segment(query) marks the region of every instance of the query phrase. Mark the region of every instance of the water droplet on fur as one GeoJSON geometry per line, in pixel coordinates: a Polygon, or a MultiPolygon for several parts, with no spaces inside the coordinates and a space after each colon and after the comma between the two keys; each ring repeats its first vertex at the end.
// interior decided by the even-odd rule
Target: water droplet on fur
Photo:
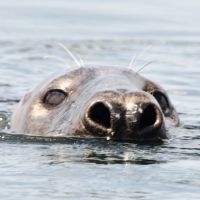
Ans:
{"type": "Polygon", "coordinates": [[[120,119],[120,114],[118,113],[116,113],[115,116],[116,119],[120,119]]]}
{"type": "Polygon", "coordinates": [[[142,108],[140,108],[139,107],[138,112],[142,114],[143,112],[142,108]]]}
{"type": "Polygon", "coordinates": [[[106,138],[106,140],[110,140],[111,139],[108,135],[106,138]]]}

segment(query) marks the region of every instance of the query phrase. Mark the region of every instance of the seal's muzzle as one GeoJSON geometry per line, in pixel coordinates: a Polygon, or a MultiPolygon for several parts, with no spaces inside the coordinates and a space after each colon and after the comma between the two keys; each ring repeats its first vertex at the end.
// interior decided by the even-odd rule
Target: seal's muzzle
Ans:
{"type": "Polygon", "coordinates": [[[123,95],[118,94],[110,92],[105,95],[99,94],[95,97],[89,105],[86,111],[83,122],[87,131],[95,135],[109,137],[112,139],[117,140],[152,139],[159,136],[166,139],[163,117],[162,113],[158,105],[157,105],[147,96],[143,93],[134,93],[123,95]]]}

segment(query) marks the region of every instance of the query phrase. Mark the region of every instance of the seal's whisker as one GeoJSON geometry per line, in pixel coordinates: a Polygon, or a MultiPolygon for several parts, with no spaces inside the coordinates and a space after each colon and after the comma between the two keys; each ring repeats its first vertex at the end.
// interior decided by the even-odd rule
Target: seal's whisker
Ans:
{"type": "Polygon", "coordinates": [[[128,66],[128,68],[132,68],[134,65],[136,58],[136,56],[133,56],[128,66]]]}
{"type": "Polygon", "coordinates": [[[42,57],[45,59],[53,59],[60,62],[60,63],[65,64],[63,65],[69,68],[70,67],[68,63],[67,65],[66,59],[65,61],[63,58],[57,56],[51,55],[46,55],[42,57]]]}
{"type": "Polygon", "coordinates": [[[69,55],[78,66],[81,67],[81,64],[75,56],[66,46],[61,43],[58,43],[58,45],[64,49],[69,55]]]}
{"type": "Polygon", "coordinates": [[[81,66],[83,66],[84,68],[85,64],[85,63],[82,58],[78,55],[80,62],[81,66]]]}
{"type": "Polygon", "coordinates": [[[129,68],[134,67],[136,60],[140,58],[139,57],[153,47],[151,46],[153,45],[149,45],[141,51],[135,54],[137,55],[133,56],[133,59],[132,57],[131,61],[128,66],[129,68]]]}
{"type": "Polygon", "coordinates": [[[154,63],[159,62],[155,60],[154,60],[152,61],[151,61],[145,64],[141,67],[140,68],[140,69],[136,71],[136,77],[137,75],[140,71],[141,71],[146,67],[154,63]]]}

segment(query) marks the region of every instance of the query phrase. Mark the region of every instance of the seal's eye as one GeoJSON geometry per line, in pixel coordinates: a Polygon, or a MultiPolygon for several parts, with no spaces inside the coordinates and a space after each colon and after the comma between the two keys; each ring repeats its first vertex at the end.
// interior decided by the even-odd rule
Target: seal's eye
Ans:
{"type": "Polygon", "coordinates": [[[65,91],[57,89],[53,89],[55,90],[51,90],[47,92],[43,99],[43,103],[47,106],[55,107],[56,106],[63,102],[63,100],[67,97],[67,93],[65,91]]]}
{"type": "Polygon", "coordinates": [[[161,108],[165,115],[168,115],[170,111],[170,107],[168,99],[166,95],[159,91],[154,91],[152,95],[153,95],[158,102],[161,108]]]}

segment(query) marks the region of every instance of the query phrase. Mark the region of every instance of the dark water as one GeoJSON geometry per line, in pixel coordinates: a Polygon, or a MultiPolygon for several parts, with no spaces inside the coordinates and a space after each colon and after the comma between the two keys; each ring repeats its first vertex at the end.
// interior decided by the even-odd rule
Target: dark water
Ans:
{"type": "Polygon", "coordinates": [[[200,28],[199,24],[200,14],[199,10],[200,6],[200,1],[173,0],[173,2],[156,0],[150,1],[146,0],[114,1],[87,0],[67,1],[62,0],[22,1],[9,0],[0,2],[0,124],[2,129],[0,144],[0,195],[3,200],[27,198],[29,199],[130,199],[200,199],[200,122],[199,115],[200,111],[199,100],[200,92],[199,88],[200,64],[200,28]],[[169,129],[171,138],[160,145],[141,145],[126,143],[118,143],[99,140],[70,139],[57,141],[49,139],[44,140],[20,137],[9,137],[3,134],[9,127],[10,116],[16,104],[22,95],[52,73],[65,69],[69,65],[74,64],[64,50],[58,46],[60,42],[67,46],[70,50],[80,57],[87,63],[128,66],[132,58],[136,55],[136,60],[133,66],[137,71],[145,64],[152,61],[156,61],[141,71],[142,74],[160,84],[167,90],[179,113],[182,127],[169,129]]]}

